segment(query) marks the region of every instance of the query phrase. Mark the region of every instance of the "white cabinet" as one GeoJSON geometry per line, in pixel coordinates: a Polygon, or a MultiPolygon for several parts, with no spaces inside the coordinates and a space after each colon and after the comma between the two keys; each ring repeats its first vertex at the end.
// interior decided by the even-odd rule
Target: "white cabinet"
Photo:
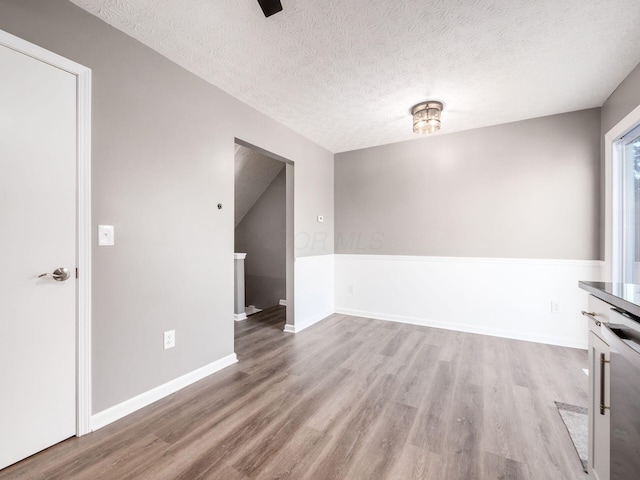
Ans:
{"type": "Polygon", "coordinates": [[[595,480],[610,480],[610,417],[609,404],[610,396],[609,369],[610,351],[609,345],[601,338],[599,322],[608,323],[611,306],[590,295],[589,302],[589,311],[596,314],[590,315],[589,324],[589,350],[588,354],[589,370],[589,437],[588,468],[590,477],[595,480]]]}

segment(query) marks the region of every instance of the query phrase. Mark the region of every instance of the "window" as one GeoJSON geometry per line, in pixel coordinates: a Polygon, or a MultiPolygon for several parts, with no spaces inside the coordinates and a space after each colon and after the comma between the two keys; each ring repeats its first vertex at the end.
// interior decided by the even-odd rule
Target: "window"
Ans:
{"type": "Polygon", "coordinates": [[[616,141],[615,150],[614,174],[617,188],[613,187],[617,197],[619,215],[616,228],[618,253],[617,258],[618,280],[625,283],[640,283],[640,125],[616,141]]]}

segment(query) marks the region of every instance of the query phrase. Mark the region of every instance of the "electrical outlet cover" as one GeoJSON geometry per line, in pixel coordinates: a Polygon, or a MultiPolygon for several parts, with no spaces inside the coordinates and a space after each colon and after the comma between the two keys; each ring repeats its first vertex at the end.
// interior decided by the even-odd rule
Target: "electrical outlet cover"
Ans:
{"type": "Polygon", "coordinates": [[[175,330],[171,330],[169,331],[165,331],[164,334],[164,350],[169,349],[175,347],[175,330]]]}

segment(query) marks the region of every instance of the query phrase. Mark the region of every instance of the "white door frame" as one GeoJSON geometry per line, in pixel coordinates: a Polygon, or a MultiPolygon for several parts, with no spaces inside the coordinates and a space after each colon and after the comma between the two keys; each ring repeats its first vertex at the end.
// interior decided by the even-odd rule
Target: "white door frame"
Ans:
{"type": "Polygon", "coordinates": [[[295,256],[294,196],[294,189],[295,185],[294,172],[295,162],[279,155],[252,144],[235,136],[234,144],[253,150],[261,154],[273,159],[284,163],[286,171],[286,298],[286,323],[283,331],[289,333],[295,333],[295,256]]]}
{"type": "Polygon", "coordinates": [[[78,275],[77,283],[76,330],[76,380],[77,396],[76,435],[80,436],[91,432],[91,73],[90,69],[28,42],[4,31],[0,30],[0,44],[13,50],[61,69],[76,76],[77,80],[77,242],[76,248],[78,275]]]}

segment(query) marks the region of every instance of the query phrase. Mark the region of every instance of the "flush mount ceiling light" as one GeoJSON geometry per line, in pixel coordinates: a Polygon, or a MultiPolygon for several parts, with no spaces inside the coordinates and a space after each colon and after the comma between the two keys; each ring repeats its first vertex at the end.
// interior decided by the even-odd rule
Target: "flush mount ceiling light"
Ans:
{"type": "Polygon", "coordinates": [[[444,106],[442,102],[436,101],[425,101],[416,105],[411,108],[411,113],[413,116],[413,131],[420,134],[433,133],[439,131],[441,124],[441,113],[444,106]]]}

